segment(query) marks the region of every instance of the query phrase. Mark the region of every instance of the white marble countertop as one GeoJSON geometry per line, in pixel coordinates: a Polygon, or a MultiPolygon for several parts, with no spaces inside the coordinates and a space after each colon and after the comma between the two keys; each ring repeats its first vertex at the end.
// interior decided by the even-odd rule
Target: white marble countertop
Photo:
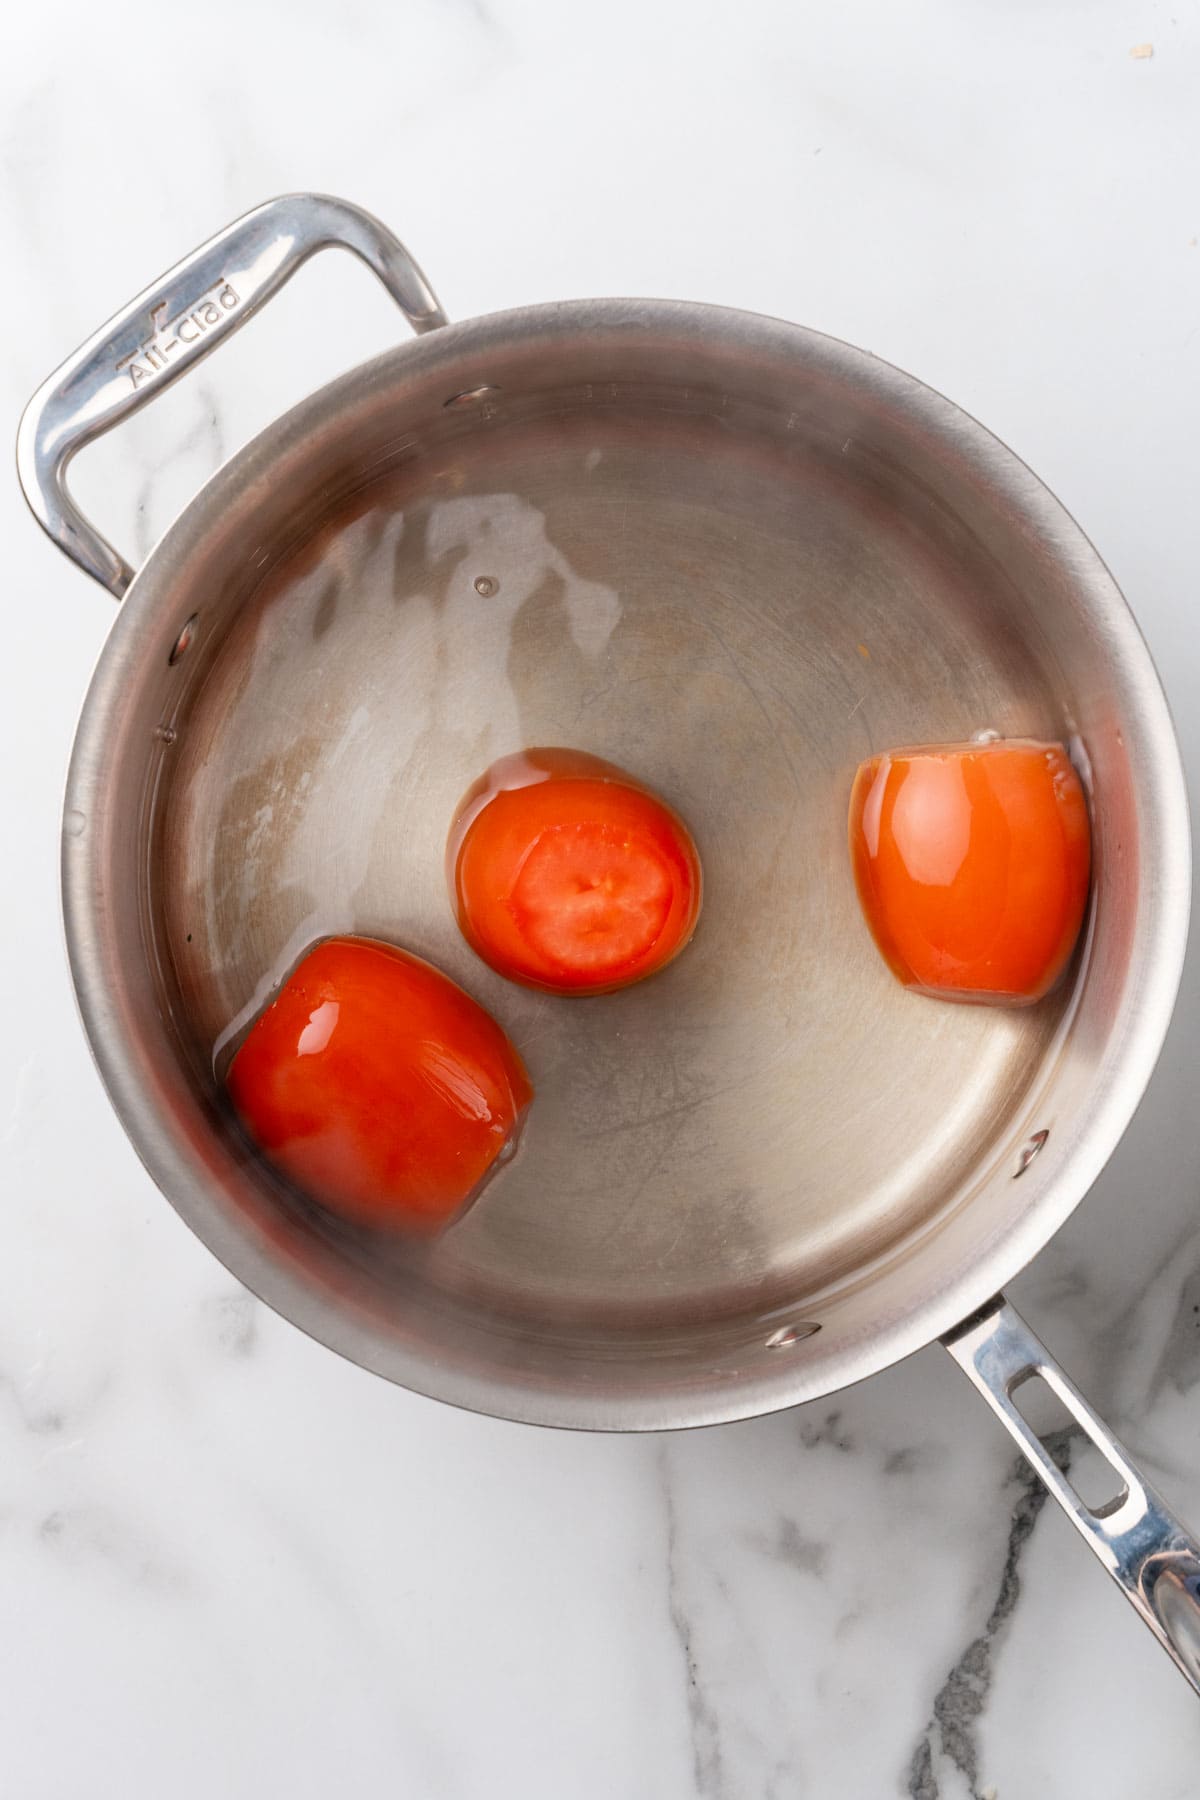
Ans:
{"type": "MultiPolygon", "coordinates": [[[[458,1415],[343,1364],[244,1294],[154,1191],[108,1108],[78,1028],[61,950],[56,871],[59,794],[77,707],[110,619],[109,603],[34,530],[10,478],[0,500],[10,574],[3,669],[5,1011],[0,1092],[0,1793],[14,1800],[410,1797],[414,1800],[791,1800],[985,1800],[1195,1800],[1197,1704],[1053,1507],[1043,1507],[998,1428],[939,1350],[818,1407],[676,1439],[582,1438],[458,1415]]],[[[1197,421],[1200,382],[1200,17],[1195,0],[989,8],[939,0],[744,5],[720,16],[674,0],[613,0],[588,12],[542,0],[457,0],[158,9],[50,0],[6,24],[0,193],[7,418],[60,357],[158,271],[246,207],[278,191],[315,186],[368,204],[410,242],[453,316],[546,297],[645,292],[721,301],[801,320],[862,344],[922,376],[985,420],[1046,478],[1098,542],[1131,600],[1164,672],[1194,782],[1200,775],[1197,421]]],[[[1193,959],[1163,1066],[1122,1149],[1086,1205],[1013,1290],[1018,1303],[1182,1512],[1200,1525],[1200,979],[1193,959]]],[[[348,258],[315,263],[236,343],[80,462],[80,488],[92,511],[138,556],[229,450],[326,377],[393,339],[394,313],[348,258]]]]}

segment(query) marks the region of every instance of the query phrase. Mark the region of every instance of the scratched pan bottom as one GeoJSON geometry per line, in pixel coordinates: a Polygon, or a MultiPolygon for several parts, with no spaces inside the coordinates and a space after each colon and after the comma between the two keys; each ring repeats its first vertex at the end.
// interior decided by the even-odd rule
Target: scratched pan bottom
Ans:
{"type": "Polygon", "coordinates": [[[279,565],[229,625],[168,762],[156,885],[188,1043],[205,1072],[310,941],[334,931],[378,935],[430,958],[497,1015],[527,1060],[538,1094],[519,1152],[471,1212],[430,1248],[382,1243],[311,1217],[346,1270],[370,1269],[374,1309],[469,1306],[514,1341],[557,1329],[635,1337],[666,1321],[744,1320],[749,1331],[849,1279],[960,1201],[1014,1122],[1060,1024],[1062,997],[1020,1013],[936,1003],[901,990],[882,966],[860,918],[844,842],[848,792],[859,759],[895,743],[965,739],[978,730],[1058,738],[1067,730],[1052,678],[1020,622],[1002,571],[936,511],[880,480],[854,444],[793,443],[782,430],[630,404],[538,415],[450,437],[362,489],[279,565]],[[461,792],[498,755],[542,744],[579,746],[622,765],[658,789],[690,823],[703,857],[706,901],[694,943],[663,975],[624,993],[580,1002],[527,992],[497,977],[468,950],[451,917],[442,870],[446,830],[461,792]]]}

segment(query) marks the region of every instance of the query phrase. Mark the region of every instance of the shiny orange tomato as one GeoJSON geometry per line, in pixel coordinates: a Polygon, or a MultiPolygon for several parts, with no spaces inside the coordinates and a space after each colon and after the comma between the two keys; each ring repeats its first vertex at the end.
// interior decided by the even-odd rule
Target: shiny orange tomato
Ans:
{"type": "Polygon", "coordinates": [[[254,1025],[232,1061],[227,1080],[229,1095],[244,1126],[268,1159],[308,1195],[342,1217],[373,1226],[431,1229],[444,1224],[476,1194],[498,1157],[517,1133],[533,1092],[521,1059],[499,1026],[476,1002],[430,964],[390,945],[362,938],[330,938],[310,950],[254,1025]]]}
{"type": "Polygon", "coordinates": [[[900,982],[941,998],[1002,1003],[1032,1003],[1052,989],[1069,961],[1085,912],[1090,872],[1090,834],[1086,801],[1079,780],[1062,745],[1015,740],[893,752],[865,762],[857,772],[850,805],[850,849],[862,907],[878,947],[900,982]]]}
{"type": "Polygon", "coordinates": [[[696,847],[682,818],[634,778],[596,757],[571,750],[535,749],[499,760],[468,793],[457,813],[447,848],[448,875],[460,927],[477,953],[502,975],[521,983],[565,995],[598,994],[625,987],[662,969],[687,944],[695,928],[701,903],[701,871],[696,847]]]}

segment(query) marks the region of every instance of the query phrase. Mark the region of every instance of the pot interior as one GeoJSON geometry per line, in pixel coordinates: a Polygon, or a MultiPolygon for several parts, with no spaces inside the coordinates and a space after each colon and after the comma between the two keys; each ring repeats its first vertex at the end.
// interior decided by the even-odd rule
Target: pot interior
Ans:
{"type": "Polygon", "coordinates": [[[153,1067],[156,1155],[188,1162],[183,1209],[229,1264],[305,1325],[386,1374],[475,1405],[570,1423],[664,1423],[742,1411],[833,1385],[880,1321],[911,1324],[939,1282],[948,1293],[980,1241],[1015,1231],[1088,1124],[1085,1097],[1128,993],[1150,888],[1130,743],[1144,731],[1125,659],[1145,654],[1095,615],[1105,575],[1045,495],[1038,500],[1084,559],[1071,568],[1025,502],[1037,485],[975,427],[894,372],[785,326],[740,336],[736,315],[664,314],[575,326],[563,310],[538,333],[453,327],[317,397],[203,494],[139,577],[119,629],[137,690],[103,754],[137,821],[93,853],[121,865],[140,896],[131,1013],[143,1088],[153,1067]],[[311,942],[341,931],[385,938],[430,959],[493,1011],[523,1054],[538,1093],[518,1153],[467,1215],[430,1245],[350,1230],[289,1191],[248,1151],[221,1105],[219,1076],[241,1031],[311,942]],[[1089,949],[1054,996],[1025,1010],[943,1004],[902,990],[881,962],[861,918],[845,844],[848,791],[859,760],[895,745],[963,740],[983,731],[1068,741],[1096,786],[1096,891],[1089,949]],[[692,826],[704,865],[705,905],[693,944],[660,976],[616,996],[564,1000],[510,985],[473,956],[453,922],[444,873],[445,835],[460,795],[495,757],[533,745],[578,746],[627,768],[662,794],[692,826]],[[1040,1126],[1053,1170],[1013,1180],[1022,1143],[1040,1126]],[[162,651],[194,613],[192,643],[171,665],[162,651]]]}

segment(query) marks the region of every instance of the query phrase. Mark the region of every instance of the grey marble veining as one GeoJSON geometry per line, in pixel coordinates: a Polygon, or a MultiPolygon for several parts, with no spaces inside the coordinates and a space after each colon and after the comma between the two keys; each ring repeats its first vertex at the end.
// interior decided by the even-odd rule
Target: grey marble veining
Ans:
{"type": "MultiPolygon", "coordinates": [[[[1016,1459],[1010,1484],[1017,1489],[997,1595],[981,1632],[970,1639],[935,1695],[931,1711],[914,1751],[909,1772],[908,1790],[913,1800],[939,1800],[946,1777],[953,1775],[965,1782],[971,1800],[996,1800],[994,1785],[983,1791],[978,1788],[980,1756],[977,1727],[987,1703],[994,1676],[993,1661],[998,1639],[1021,1594],[1020,1558],[1048,1496],[1046,1490],[1022,1459],[1016,1459]]],[[[1045,1438],[1065,1472],[1070,1469],[1068,1434],[1062,1433],[1045,1438]]]]}
{"type": "MultiPolygon", "coordinates": [[[[0,1791],[16,1800],[384,1797],[488,1800],[1196,1800],[1196,1704],[939,1350],[806,1411],[673,1439],[604,1439],[523,1430],[457,1414],[389,1388],[308,1343],[233,1284],[152,1190],[105,1103],[74,1015],[56,918],[57,810],[76,709],[112,611],[37,534],[10,479],[0,490],[10,588],[3,665],[5,1005],[0,1092],[0,1791]]],[[[988,422],[1043,474],[1099,544],[1139,615],[1172,697],[1194,786],[1200,777],[1195,416],[1200,384],[1200,21],[1193,1],[1026,9],[751,4],[717,23],[680,0],[619,0],[586,14],[539,0],[344,8],[242,6],[163,14],[59,1],[15,16],[0,71],[0,193],[8,418],[61,356],[177,255],[269,193],[314,185],[368,204],[410,241],[453,315],[584,292],[682,294],[800,319],[865,345],[930,380],[988,422]]],[[[1167,1050],[1139,1118],[1089,1201],[1018,1283],[1013,1297],[1181,1512],[1200,1526],[1200,977],[1193,957],[1167,1050]]],[[[393,311],[350,263],[323,258],[222,354],[78,463],[84,506],[139,558],[224,456],[304,392],[394,339],[393,311]]],[[[1092,1453],[1067,1443],[1082,1481],[1092,1453]]]]}

